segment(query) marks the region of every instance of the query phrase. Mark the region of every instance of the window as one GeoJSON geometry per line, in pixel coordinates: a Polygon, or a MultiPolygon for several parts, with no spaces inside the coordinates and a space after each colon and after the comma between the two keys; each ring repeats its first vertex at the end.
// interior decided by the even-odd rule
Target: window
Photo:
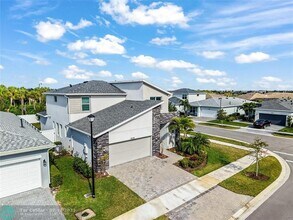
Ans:
{"type": "Polygon", "coordinates": [[[187,94],[182,94],[182,99],[187,99],[187,94]]]}
{"type": "Polygon", "coordinates": [[[54,101],[57,102],[57,96],[54,96],[54,101]]]}
{"type": "Polygon", "coordinates": [[[82,97],[82,111],[89,111],[90,110],[90,106],[89,97],[82,97]]]}
{"type": "Polygon", "coordinates": [[[161,97],[150,97],[150,100],[161,100],[163,98],[161,97]]]}
{"type": "Polygon", "coordinates": [[[63,129],[62,131],[62,125],[60,123],[59,133],[60,131],[59,136],[62,137],[62,133],[63,129]]]}

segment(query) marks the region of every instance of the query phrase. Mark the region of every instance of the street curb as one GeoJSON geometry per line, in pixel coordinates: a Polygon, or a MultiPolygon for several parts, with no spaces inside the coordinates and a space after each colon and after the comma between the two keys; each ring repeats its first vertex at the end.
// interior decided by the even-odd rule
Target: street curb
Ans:
{"type": "Polygon", "coordinates": [[[251,214],[261,205],[271,196],[288,180],[291,171],[289,166],[285,161],[285,160],[276,154],[270,151],[268,151],[269,155],[273,156],[278,159],[282,167],[282,169],[281,173],[277,179],[258,195],[252,199],[252,200],[247,203],[240,209],[229,218],[229,220],[244,220],[251,214]]]}

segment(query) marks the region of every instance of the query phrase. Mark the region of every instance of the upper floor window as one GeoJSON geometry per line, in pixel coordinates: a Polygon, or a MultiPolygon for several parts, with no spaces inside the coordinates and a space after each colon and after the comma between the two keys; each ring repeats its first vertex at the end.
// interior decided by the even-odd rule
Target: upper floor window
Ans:
{"type": "Polygon", "coordinates": [[[57,102],[57,96],[54,96],[54,101],[57,102]]]}
{"type": "Polygon", "coordinates": [[[88,97],[82,97],[82,111],[89,111],[90,109],[90,98],[88,97]]]}
{"type": "Polygon", "coordinates": [[[150,100],[162,100],[162,97],[150,97],[150,100]]]}
{"type": "Polygon", "coordinates": [[[182,94],[182,99],[187,99],[187,94],[182,94]]]}

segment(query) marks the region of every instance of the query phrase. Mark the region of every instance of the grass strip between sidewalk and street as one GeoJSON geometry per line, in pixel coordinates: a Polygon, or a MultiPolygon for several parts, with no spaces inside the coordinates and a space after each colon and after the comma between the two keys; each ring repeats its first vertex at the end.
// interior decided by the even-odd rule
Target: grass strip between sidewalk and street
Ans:
{"type": "MultiPolygon", "coordinates": [[[[215,136],[207,134],[201,133],[210,139],[213,140],[215,140],[228,143],[241,146],[250,147],[248,146],[251,144],[247,143],[241,141],[230,139],[228,138],[215,136]]],[[[188,134],[193,135],[199,132],[190,131],[189,133],[188,131],[188,134]]]]}
{"type": "Polygon", "coordinates": [[[278,131],[283,132],[292,133],[293,136],[293,127],[286,127],[281,129],[278,131]]]}
{"type": "Polygon", "coordinates": [[[210,126],[220,128],[229,129],[233,130],[240,129],[239,127],[234,127],[227,125],[226,125],[222,124],[224,125],[211,123],[206,122],[202,122],[198,124],[205,126],[210,126]]]}
{"type": "Polygon", "coordinates": [[[95,179],[95,188],[96,198],[85,198],[83,195],[90,192],[90,180],[87,179],[76,173],[73,168],[73,157],[69,156],[63,156],[63,157],[56,159],[56,164],[60,171],[63,177],[63,182],[56,196],[56,200],[61,204],[66,219],[71,220],[76,220],[75,213],[88,208],[92,209],[96,215],[93,219],[112,219],[144,203],[144,200],[142,199],[117,179],[112,176],[95,179]]]}
{"type": "Polygon", "coordinates": [[[213,120],[207,121],[207,122],[219,124],[229,125],[243,127],[248,127],[249,125],[249,123],[236,122],[230,121],[220,120],[216,119],[218,120],[213,120]]]}
{"type": "Polygon", "coordinates": [[[278,178],[280,174],[282,169],[281,165],[278,160],[274,157],[273,156],[269,156],[269,157],[264,158],[259,162],[260,166],[260,173],[265,175],[269,177],[269,179],[267,180],[259,180],[253,179],[247,176],[246,175],[247,172],[254,172],[255,170],[256,164],[254,164],[250,166],[242,171],[227,179],[220,183],[219,185],[224,188],[236,193],[246,195],[252,196],[256,196],[268,186],[272,183],[278,178]]]}
{"type": "Polygon", "coordinates": [[[200,177],[217,169],[241,158],[249,154],[250,152],[248,151],[222,145],[214,143],[211,143],[210,147],[208,148],[207,149],[207,153],[208,157],[206,166],[197,170],[193,171],[193,174],[199,177],[200,177]]]}
{"type": "Polygon", "coordinates": [[[289,138],[293,138],[293,133],[292,135],[290,134],[286,134],[276,133],[272,133],[274,136],[279,137],[289,138]]]}

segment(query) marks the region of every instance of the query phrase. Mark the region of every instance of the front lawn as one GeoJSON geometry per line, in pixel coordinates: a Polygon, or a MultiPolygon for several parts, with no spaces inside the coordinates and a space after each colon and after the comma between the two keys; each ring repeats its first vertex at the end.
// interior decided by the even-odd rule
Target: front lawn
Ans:
{"type": "Polygon", "coordinates": [[[286,132],[291,133],[293,134],[293,127],[286,127],[284,128],[278,131],[282,132],[286,132]]]}
{"type": "Polygon", "coordinates": [[[221,128],[228,129],[239,129],[239,127],[233,127],[228,125],[214,124],[206,122],[202,122],[204,123],[199,123],[200,125],[209,126],[221,128]]]}
{"type": "MultiPolygon", "coordinates": [[[[248,147],[250,146],[250,144],[240,141],[227,138],[221,137],[220,137],[206,134],[202,134],[204,135],[208,138],[212,140],[215,140],[228,143],[232,144],[237,145],[248,147]]],[[[192,131],[187,133],[193,135],[197,133],[198,132],[194,132],[192,131]]]]}
{"type": "Polygon", "coordinates": [[[211,143],[209,148],[207,148],[207,152],[208,158],[206,166],[200,169],[193,171],[193,174],[199,177],[204,175],[232,162],[237,160],[249,154],[251,152],[243,150],[218,144],[212,143],[211,143]]]}
{"type": "Polygon", "coordinates": [[[255,167],[256,165],[254,164],[250,166],[246,169],[231,177],[223,181],[220,185],[221,186],[227,189],[236,193],[241,194],[252,196],[256,196],[257,195],[273,182],[277,179],[281,172],[281,165],[277,159],[274,157],[270,156],[265,158],[260,161],[260,173],[265,175],[269,177],[269,179],[267,180],[256,180],[246,176],[246,172],[253,172],[255,171],[255,167]]]}
{"type": "Polygon", "coordinates": [[[250,124],[247,123],[237,122],[222,120],[223,121],[216,119],[218,120],[214,120],[208,121],[208,122],[220,124],[230,125],[242,127],[246,127],[250,124]]]}
{"type": "Polygon", "coordinates": [[[96,198],[84,198],[84,194],[91,192],[89,187],[90,181],[84,178],[73,170],[73,157],[69,156],[65,156],[55,160],[58,167],[63,177],[63,183],[60,188],[60,190],[56,196],[56,200],[61,204],[65,218],[75,220],[76,218],[74,214],[87,208],[91,208],[95,213],[96,215],[94,219],[111,219],[144,203],[144,200],[141,198],[113,176],[97,179],[95,181],[95,186],[96,198]]]}

